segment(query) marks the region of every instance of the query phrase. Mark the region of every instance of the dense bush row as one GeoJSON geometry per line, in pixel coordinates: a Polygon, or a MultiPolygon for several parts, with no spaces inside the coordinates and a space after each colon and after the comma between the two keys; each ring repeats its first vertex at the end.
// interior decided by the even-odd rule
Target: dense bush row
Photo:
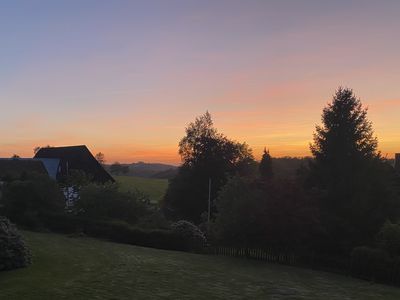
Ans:
{"type": "MultiPolygon", "coordinates": [[[[84,217],[75,216],[66,214],[46,214],[41,217],[47,229],[54,231],[69,234],[76,234],[74,233],[84,234],[93,237],[106,239],[111,241],[147,247],[162,249],[188,251],[196,251],[201,249],[196,235],[172,229],[144,229],[135,227],[123,221],[109,220],[96,220],[84,217]]],[[[196,228],[193,224],[189,223],[196,228]]]]}

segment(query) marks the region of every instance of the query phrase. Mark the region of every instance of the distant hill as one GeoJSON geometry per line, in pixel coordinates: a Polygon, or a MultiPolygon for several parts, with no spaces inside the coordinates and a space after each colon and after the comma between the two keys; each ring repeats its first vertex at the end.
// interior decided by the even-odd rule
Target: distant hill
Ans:
{"type": "MultiPolygon", "coordinates": [[[[147,178],[166,179],[170,179],[177,175],[178,167],[173,165],[158,163],[154,163],[136,162],[138,163],[126,164],[120,164],[123,166],[128,166],[129,170],[128,174],[112,174],[115,175],[122,175],[140,177],[147,178]]],[[[313,159],[309,157],[302,158],[292,157],[286,157],[274,158],[273,156],[272,161],[273,169],[275,177],[280,178],[294,178],[298,169],[302,166],[308,166],[309,161],[313,159]]],[[[394,159],[388,159],[388,164],[394,165],[394,159]]],[[[110,165],[105,165],[106,169],[110,172],[110,165]]]]}
{"type": "MultiPolygon", "coordinates": [[[[169,179],[176,175],[177,167],[172,165],[165,164],[159,163],[154,163],[136,162],[138,163],[124,164],[120,164],[123,166],[128,166],[129,170],[127,174],[122,175],[150,178],[169,179]]],[[[110,165],[106,165],[106,169],[110,172],[110,165]]],[[[112,175],[118,175],[117,173],[112,175]]]]}

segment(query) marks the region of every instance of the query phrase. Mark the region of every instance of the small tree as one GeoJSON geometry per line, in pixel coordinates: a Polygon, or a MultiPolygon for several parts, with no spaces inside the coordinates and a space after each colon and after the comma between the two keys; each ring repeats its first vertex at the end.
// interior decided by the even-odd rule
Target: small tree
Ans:
{"type": "Polygon", "coordinates": [[[262,179],[270,179],[273,177],[272,160],[272,159],[269,153],[269,149],[267,152],[266,148],[264,148],[264,152],[262,158],[260,162],[259,168],[260,174],[262,179]]]}
{"type": "Polygon", "coordinates": [[[101,152],[100,152],[96,154],[95,157],[98,162],[102,165],[104,165],[106,161],[105,159],[105,155],[101,152]]]}
{"type": "Polygon", "coordinates": [[[215,128],[210,114],[207,112],[199,117],[193,122],[188,125],[186,129],[186,134],[181,140],[179,144],[179,153],[182,159],[182,165],[178,170],[177,176],[171,180],[167,191],[162,203],[165,212],[170,216],[177,219],[184,219],[189,220],[198,224],[201,220],[201,214],[208,210],[209,182],[210,177],[212,182],[211,191],[211,199],[215,199],[219,190],[226,182],[228,176],[233,174],[247,171],[254,161],[250,148],[244,143],[240,143],[230,140],[215,128]]]}

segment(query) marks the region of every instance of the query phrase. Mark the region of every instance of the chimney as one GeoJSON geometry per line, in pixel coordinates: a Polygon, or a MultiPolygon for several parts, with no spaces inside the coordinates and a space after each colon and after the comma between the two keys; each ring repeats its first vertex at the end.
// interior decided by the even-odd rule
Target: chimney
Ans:
{"type": "Polygon", "coordinates": [[[400,153],[396,153],[395,156],[395,169],[400,175],[400,153]]]}

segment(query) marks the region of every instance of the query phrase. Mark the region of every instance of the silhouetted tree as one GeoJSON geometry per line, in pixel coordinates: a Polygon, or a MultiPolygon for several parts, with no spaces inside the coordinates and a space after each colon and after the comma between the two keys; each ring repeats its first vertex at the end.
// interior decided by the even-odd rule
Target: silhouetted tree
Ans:
{"type": "Polygon", "coordinates": [[[183,162],[176,177],[171,180],[162,204],[165,212],[174,218],[182,218],[199,223],[201,214],[207,210],[208,204],[209,180],[211,178],[212,185],[211,190],[211,198],[215,199],[218,192],[222,186],[226,183],[227,177],[231,174],[246,172],[254,165],[254,160],[250,148],[244,143],[240,143],[232,141],[222,134],[217,132],[213,125],[212,119],[210,114],[207,112],[198,118],[186,128],[186,134],[179,143],[179,152],[183,162]]]}
{"type": "Polygon", "coordinates": [[[95,157],[98,162],[102,165],[106,162],[105,159],[105,155],[101,152],[100,152],[96,154],[95,157]]]}
{"type": "Polygon", "coordinates": [[[269,149],[268,152],[264,147],[264,152],[262,158],[260,162],[259,168],[260,174],[262,179],[269,179],[273,177],[272,160],[272,159],[269,153],[269,149]]]}
{"type": "Polygon", "coordinates": [[[11,157],[11,158],[16,159],[20,158],[20,156],[16,154],[13,154],[11,157]]]}
{"type": "Polygon", "coordinates": [[[314,142],[310,147],[315,159],[311,166],[310,176],[308,180],[309,186],[318,188],[321,192],[321,208],[322,218],[327,234],[327,240],[334,243],[341,243],[343,249],[362,243],[370,241],[385,219],[396,215],[398,206],[396,202],[397,192],[393,188],[393,173],[377,151],[377,139],[374,135],[371,122],[367,118],[367,110],[363,108],[360,100],[355,97],[351,89],[339,88],[336,92],[331,103],[323,110],[322,119],[322,126],[317,126],[314,136],[314,142]]]}

